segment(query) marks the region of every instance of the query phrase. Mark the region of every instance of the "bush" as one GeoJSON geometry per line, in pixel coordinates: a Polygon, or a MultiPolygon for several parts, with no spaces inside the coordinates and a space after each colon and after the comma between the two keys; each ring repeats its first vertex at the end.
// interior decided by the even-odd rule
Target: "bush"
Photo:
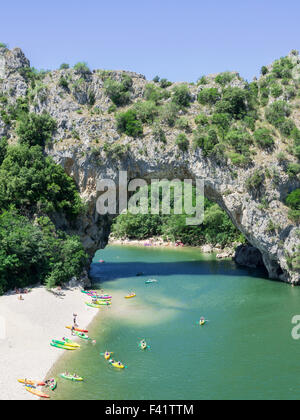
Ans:
{"type": "Polygon", "coordinates": [[[143,102],[139,101],[133,106],[133,109],[136,114],[137,119],[144,123],[152,123],[157,115],[158,115],[158,109],[155,103],[151,101],[147,101],[143,102]]]}
{"type": "Polygon", "coordinates": [[[250,99],[249,92],[244,89],[241,89],[237,87],[230,87],[224,90],[223,96],[221,101],[216,104],[216,113],[226,113],[230,114],[233,118],[238,119],[243,118],[246,114],[248,110],[248,104],[250,99]]]}
{"type": "Polygon", "coordinates": [[[297,189],[293,191],[287,196],[285,201],[287,206],[294,210],[300,210],[300,189],[297,189]]]}
{"type": "Polygon", "coordinates": [[[213,105],[219,100],[221,96],[217,88],[203,88],[198,94],[198,102],[203,105],[213,105]]]}
{"type": "Polygon", "coordinates": [[[160,79],[160,77],[159,76],[155,76],[153,79],[154,84],[155,83],[159,83],[160,79]]]}
{"type": "Polygon", "coordinates": [[[167,142],[166,136],[164,131],[158,122],[156,122],[153,126],[153,128],[152,133],[155,141],[165,143],[167,142]]]}
{"type": "Polygon", "coordinates": [[[156,105],[160,103],[162,100],[167,99],[170,97],[170,92],[167,91],[159,87],[152,84],[147,84],[145,88],[145,91],[144,96],[146,100],[154,102],[156,105]]]}
{"type": "Polygon", "coordinates": [[[274,145],[274,140],[272,135],[270,131],[266,128],[261,128],[257,130],[253,133],[256,144],[261,148],[264,149],[271,149],[274,145]]]}
{"type": "Polygon", "coordinates": [[[60,70],[65,70],[70,68],[69,64],[65,63],[62,63],[59,69],[60,70]]]}
{"type": "Polygon", "coordinates": [[[136,112],[133,110],[128,110],[128,111],[121,113],[117,114],[116,118],[117,126],[118,131],[132,137],[138,137],[143,135],[143,127],[140,121],[138,120],[136,112]]]}
{"type": "Polygon", "coordinates": [[[291,113],[291,109],[288,103],[284,101],[277,101],[273,103],[266,109],[265,114],[265,116],[268,122],[277,128],[280,129],[285,121],[286,117],[289,117],[291,113]]]}
{"type": "Polygon", "coordinates": [[[209,118],[204,114],[200,114],[195,117],[195,122],[197,125],[205,127],[205,126],[209,125],[209,118]]]}
{"type": "Polygon", "coordinates": [[[261,73],[262,75],[266,75],[268,72],[268,68],[265,66],[264,65],[261,69],[261,73]]]}
{"type": "Polygon", "coordinates": [[[291,70],[293,69],[293,64],[289,58],[288,57],[284,57],[279,60],[276,60],[273,66],[272,71],[272,75],[273,75],[277,78],[289,78],[289,80],[292,76],[291,70]]]}
{"type": "Polygon", "coordinates": [[[178,115],[179,109],[179,108],[175,103],[171,102],[172,103],[166,103],[160,110],[160,115],[161,121],[166,123],[171,127],[173,127],[176,121],[178,115]]]}
{"type": "Polygon", "coordinates": [[[76,72],[84,75],[89,73],[91,72],[87,64],[88,63],[83,62],[79,62],[75,64],[74,67],[73,67],[76,72]]]}
{"type": "Polygon", "coordinates": [[[16,211],[12,210],[1,214],[0,219],[0,294],[15,288],[23,288],[35,284],[39,282],[43,284],[47,283],[50,276],[52,286],[68,281],[74,276],[79,277],[84,267],[87,263],[87,256],[84,251],[79,238],[69,236],[61,232],[55,230],[55,227],[48,218],[44,217],[37,219],[34,225],[28,218],[19,215],[16,211]]]}
{"type": "Polygon", "coordinates": [[[160,80],[160,87],[164,89],[171,86],[172,84],[173,83],[169,81],[165,78],[164,78],[160,80]]]}
{"type": "Polygon", "coordinates": [[[229,129],[231,122],[231,118],[229,114],[227,113],[214,113],[212,116],[212,123],[220,128],[225,132],[229,129]]]}
{"type": "Polygon", "coordinates": [[[206,156],[212,155],[215,147],[219,143],[218,138],[217,131],[213,128],[209,129],[207,133],[202,130],[200,126],[198,129],[194,131],[194,133],[193,144],[196,149],[198,147],[202,149],[203,155],[206,156]]]}
{"type": "Polygon", "coordinates": [[[289,165],[288,163],[287,172],[290,177],[292,177],[297,176],[300,172],[300,164],[296,163],[290,163],[289,165]]]}
{"type": "Polygon", "coordinates": [[[204,76],[200,77],[197,81],[197,85],[206,85],[208,83],[206,78],[207,77],[204,76]]]}
{"type": "Polygon", "coordinates": [[[173,89],[172,102],[179,106],[180,108],[184,108],[189,106],[191,101],[192,101],[192,97],[188,88],[186,85],[181,85],[179,86],[175,86],[173,89]]]}
{"type": "Polygon", "coordinates": [[[280,97],[283,93],[283,91],[282,87],[278,84],[275,83],[270,86],[270,92],[273,97],[276,98],[280,97]]]}
{"type": "Polygon", "coordinates": [[[175,124],[176,128],[181,130],[185,130],[186,132],[190,132],[191,130],[189,123],[189,121],[186,117],[182,117],[178,119],[175,124]]]}
{"type": "Polygon", "coordinates": [[[1,166],[4,159],[6,155],[8,146],[7,138],[5,137],[1,137],[0,140],[0,166],[1,166]]]}
{"type": "Polygon", "coordinates": [[[242,167],[246,167],[251,161],[251,159],[250,158],[238,153],[233,152],[229,152],[228,155],[229,159],[230,157],[231,163],[235,166],[242,167]]]}
{"type": "Polygon", "coordinates": [[[179,149],[184,152],[188,151],[189,146],[189,142],[185,134],[182,133],[178,135],[175,142],[179,149]]]}
{"type": "Polygon", "coordinates": [[[219,84],[223,87],[231,82],[235,77],[235,75],[230,73],[231,72],[222,72],[224,73],[220,73],[215,79],[215,82],[219,84]]]}
{"type": "Polygon", "coordinates": [[[22,144],[27,144],[31,146],[39,145],[43,147],[46,144],[51,141],[53,134],[57,127],[56,122],[50,115],[46,113],[40,114],[31,113],[31,114],[23,114],[18,122],[16,132],[19,138],[19,142],[22,144]]]}
{"type": "Polygon", "coordinates": [[[66,79],[62,76],[63,77],[60,77],[58,84],[58,86],[66,90],[68,90],[68,83],[66,79]]]}
{"type": "Polygon", "coordinates": [[[252,143],[252,141],[251,137],[248,132],[241,129],[233,128],[235,129],[230,130],[226,136],[226,142],[227,142],[234,148],[236,152],[241,153],[247,155],[249,154],[249,147],[252,143]]]}
{"type": "Polygon", "coordinates": [[[118,82],[110,78],[106,79],[104,83],[104,89],[106,93],[108,96],[116,106],[123,106],[129,103],[130,99],[130,95],[129,90],[131,86],[132,82],[132,81],[126,74],[126,77],[124,77],[122,82],[118,82]]]}
{"type": "Polygon", "coordinates": [[[262,174],[259,170],[256,170],[253,174],[253,175],[249,177],[246,181],[246,189],[249,191],[255,192],[257,193],[260,188],[263,184],[264,180],[264,178],[262,174]]]}
{"type": "Polygon", "coordinates": [[[52,158],[44,156],[42,150],[39,146],[30,147],[26,144],[8,147],[7,152],[0,169],[0,208],[8,210],[13,205],[18,209],[30,214],[43,212],[44,214],[61,213],[65,213],[70,220],[78,216],[82,210],[82,203],[74,181],[68,176],[60,165],[56,165],[52,158]]]}
{"type": "Polygon", "coordinates": [[[0,42],[0,48],[6,48],[7,49],[8,48],[8,44],[0,42]]]}

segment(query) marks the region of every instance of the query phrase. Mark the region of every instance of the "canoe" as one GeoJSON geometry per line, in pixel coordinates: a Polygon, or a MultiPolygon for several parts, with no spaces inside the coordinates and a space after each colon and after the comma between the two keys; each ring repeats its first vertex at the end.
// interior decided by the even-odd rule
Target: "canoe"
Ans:
{"type": "Polygon", "coordinates": [[[131,294],[124,297],[127,299],[131,298],[136,297],[136,294],[135,293],[133,294],[131,294]]]}
{"type": "Polygon", "coordinates": [[[27,391],[41,398],[50,398],[50,396],[34,388],[26,387],[25,386],[26,391],[27,391]]]}
{"type": "MultiPolygon", "coordinates": [[[[87,333],[88,333],[88,330],[81,329],[77,328],[73,329],[78,332],[87,333]]],[[[70,326],[66,326],[66,328],[72,330],[72,327],[70,326]]]]}
{"type": "Polygon", "coordinates": [[[76,381],[83,381],[83,378],[79,377],[75,377],[72,375],[66,376],[68,375],[62,374],[60,374],[61,377],[67,380],[76,381]]]}
{"type": "Polygon", "coordinates": [[[49,388],[53,391],[56,389],[57,385],[57,382],[54,378],[50,380],[51,384],[50,382],[49,388]]]}
{"type": "Polygon", "coordinates": [[[81,346],[76,343],[71,342],[71,341],[69,342],[56,340],[52,340],[53,343],[56,344],[60,345],[65,346],[71,347],[78,348],[81,346]]]}
{"type": "Polygon", "coordinates": [[[126,367],[121,363],[120,365],[118,362],[115,362],[111,363],[112,365],[113,366],[120,369],[124,369],[126,367]]]}
{"type": "Polygon", "coordinates": [[[67,342],[67,345],[76,347],[80,347],[80,345],[69,339],[64,337],[63,339],[66,344],[67,342]]]}
{"type": "Polygon", "coordinates": [[[26,385],[30,385],[35,386],[33,385],[40,386],[45,386],[45,383],[43,382],[38,382],[30,380],[24,379],[18,379],[18,382],[26,385]]]}
{"type": "Polygon", "coordinates": [[[99,305],[108,306],[112,304],[111,301],[99,300],[98,300],[96,304],[99,305]]]}
{"type": "Polygon", "coordinates": [[[52,343],[50,343],[51,346],[57,348],[67,350],[77,350],[77,348],[76,347],[66,346],[68,345],[63,345],[52,343]]]}
{"type": "Polygon", "coordinates": [[[74,333],[80,338],[83,339],[88,340],[89,338],[86,334],[77,332],[74,333]]]}
{"type": "Polygon", "coordinates": [[[99,309],[104,305],[100,305],[91,303],[85,302],[86,305],[93,308],[99,309]]]}

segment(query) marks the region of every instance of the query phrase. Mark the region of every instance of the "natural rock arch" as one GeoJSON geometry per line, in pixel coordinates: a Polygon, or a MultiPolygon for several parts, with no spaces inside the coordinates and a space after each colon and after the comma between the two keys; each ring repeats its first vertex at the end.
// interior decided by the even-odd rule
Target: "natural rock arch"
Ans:
{"type": "MultiPolygon", "coordinates": [[[[96,188],[96,180],[108,178],[118,183],[118,174],[120,170],[128,170],[128,179],[141,178],[147,180],[168,178],[193,179],[200,178],[204,180],[205,190],[205,196],[220,205],[227,213],[236,227],[242,232],[250,243],[261,252],[265,266],[271,279],[297,283],[299,279],[298,273],[293,272],[288,265],[283,248],[292,250],[298,241],[297,230],[288,220],[284,206],[280,207],[278,202],[272,208],[261,210],[257,201],[247,190],[245,186],[247,174],[240,173],[237,178],[229,166],[221,167],[208,159],[203,158],[200,152],[186,153],[186,159],[178,160],[173,155],[159,154],[148,149],[148,156],[142,158],[133,150],[126,156],[116,161],[106,158],[99,164],[91,155],[85,158],[83,162],[78,161],[76,157],[67,152],[61,153],[51,152],[57,162],[63,166],[66,170],[76,181],[80,188],[81,194],[88,204],[88,213],[80,222],[79,231],[86,249],[92,255],[97,249],[105,247],[107,243],[113,216],[99,216],[96,211],[96,202],[98,195],[96,188]],[[280,225],[280,232],[269,232],[269,220],[280,225]]],[[[286,184],[282,183],[280,187],[281,193],[290,188],[288,178],[286,184]]]]}

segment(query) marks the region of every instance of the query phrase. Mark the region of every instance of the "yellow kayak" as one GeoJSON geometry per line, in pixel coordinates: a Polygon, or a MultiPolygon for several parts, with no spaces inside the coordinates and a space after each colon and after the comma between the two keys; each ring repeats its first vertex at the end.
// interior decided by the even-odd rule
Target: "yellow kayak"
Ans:
{"type": "Polygon", "coordinates": [[[26,391],[30,392],[31,393],[36,396],[37,396],[41,398],[50,398],[50,396],[34,388],[26,387],[25,386],[26,391]]]}
{"type": "Polygon", "coordinates": [[[18,382],[22,384],[29,385],[35,386],[33,385],[40,386],[44,386],[45,384],[45,383],[41,381],[41,382],[34,381],[26,379],[18,379],[18,382]]]}
{"type": "Polygon", "coordinates": [[[121,362],[119,365],[119,362],[116,362],[112,363],[112,365],[113,366],[120,369],[124,369],[125,367],[121,362]]]}
{"type": "Polygon", "coordinates": [[[202,326],[205,324],[205,321],[203,320],[199,322],[199,325],[202,326]]]}
{"type": "Polygon", "coordinates": [[[124,297],[127,299],[132,298],[137,296],[135,295],[137,294],[133,293],[124,297]]]}
{"type": "Polygon", "coordinates": [[[107,361],[111,356],[112,352],[105,352],[104,355],[104,357],[107,361]]]}

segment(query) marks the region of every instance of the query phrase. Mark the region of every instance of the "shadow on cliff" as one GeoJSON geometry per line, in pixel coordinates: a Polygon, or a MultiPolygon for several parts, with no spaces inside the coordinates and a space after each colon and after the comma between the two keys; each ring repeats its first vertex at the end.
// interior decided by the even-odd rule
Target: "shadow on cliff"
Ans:
{"type": "Polygon", "coordinates": [[[263,268],[249,268],[239,267],[232,261],[225,260],[227,261],[192,261],[162,262],[155,263],[151,262],[116,262],[94,263],[91,265],[90,276],[94,283],[100,282],[110,281],[122,278],[136,277],[138,275],[146,279],[152,277],[159,276],[182,275],[184,278],[184,275],[215,275],[245,277],[255,277],[268,279],[268,272],[263,268]]]}

